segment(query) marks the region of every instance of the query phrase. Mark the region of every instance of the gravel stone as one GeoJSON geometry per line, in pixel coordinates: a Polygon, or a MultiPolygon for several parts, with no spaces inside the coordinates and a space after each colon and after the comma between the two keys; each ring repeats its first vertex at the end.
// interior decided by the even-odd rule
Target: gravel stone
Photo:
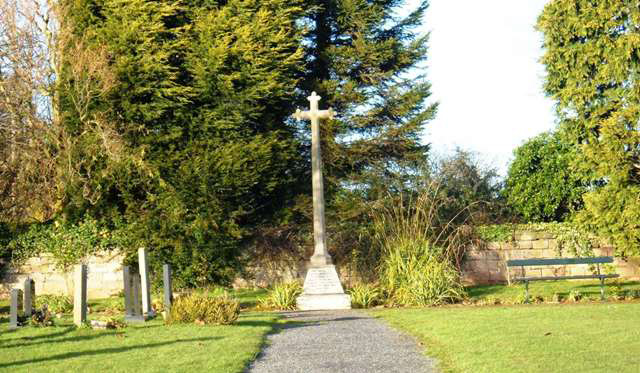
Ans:
{"type": "Polygon", "coordinates": [[[357,373],[362,372],[421,372],[430,373],[437,372],[435,360],[429,358],[424,355],[414,339],[398,332],[372,317],[356,311],[311,311],[282,313],[289,322],[280,331],[270,335],[266,347],[247,370],[253,373],[275,373],[302,372],[306,373],[339,372],[357,373]]]}

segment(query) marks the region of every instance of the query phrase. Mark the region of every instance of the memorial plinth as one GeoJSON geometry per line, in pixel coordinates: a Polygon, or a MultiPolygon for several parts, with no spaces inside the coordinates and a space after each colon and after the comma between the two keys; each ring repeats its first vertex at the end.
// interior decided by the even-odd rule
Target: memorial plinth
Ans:
{"type": "Polygon", "coordinates": [[[334,265],[324,265],[326,266],[311,267],[307,272],[303,288],[303,294],[297,298],[297,307],[301,310],[326,310],[351,309],[351,300],[349,295],[345,294],[334,265]]]}

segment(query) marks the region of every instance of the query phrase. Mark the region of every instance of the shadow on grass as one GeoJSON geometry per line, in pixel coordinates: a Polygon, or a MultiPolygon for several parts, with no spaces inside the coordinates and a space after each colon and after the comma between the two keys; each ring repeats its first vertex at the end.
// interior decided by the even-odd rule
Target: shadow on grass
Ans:
{"type": "Polygon", "coordinates": [[[252,320],[239,320],[232,324],[236,326],[253,327],[272,327],[276,325],[278,321],[272,321],[252,320]]]}
{"type": "MultiPolygon", "coordinates": [[[[2,344],[0,346],[4,348],[29,347],[42,344],[58,343],[65,342],[75,342],[91,340],[99,338],[111,336],[115,336],[124,333],[113,331],[108,331],[99,334],[91,335],[85,335],[46,340],[37,341],[29,343],[24,343],[2,344]]],[[[16,338],[12,340],[17,340],[16,338]]]]}
{"type": "Polygon", "coordinates": [[[170,345],[187,342],[202,342],[220,339],[223,337],[209,337],[207,338],[198,338],[184,339],[173,341],[162,342],[140,345],[117,347],[93,350],[69,352],[46,357],[17,361],[8,363],[0,364],[0,368],[5,368],[14,367],[22,365],[54,361],[69,359],[84,356],[89,356],[105,354],[110,354],[130,351],[133,350],[146,349],[170,345]]]}
{"type": "Polygon", "coordinates": [[[67,327],[62,330],[52,333],[39,335],[35,336],[27,336],[15,338],[10,339],[0,340],[0,346],[4,347],[6,342],[9,342],[17,340],[26,341],[30,341],[42,339],[48,339],[62,336],[67,334],[76,329],[75,327],[67,327]]]}

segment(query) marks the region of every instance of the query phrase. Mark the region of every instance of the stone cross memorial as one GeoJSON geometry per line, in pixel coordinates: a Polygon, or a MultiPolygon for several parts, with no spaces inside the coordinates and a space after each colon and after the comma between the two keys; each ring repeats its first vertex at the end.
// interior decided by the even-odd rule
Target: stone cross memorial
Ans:
{"type": "Polygon", "coordinates": [[[293,116],[298,120],[310,120],[312,133],[312,174],[313,208],[314,252],[310,260],[309,267],[305,279],[302,295],[297,298],[297,305],[300,310],[351,309],[350,295],[345,294],[326,246],[325,227],[325,205],[324,198],[319,123],[320,119],[332,119],[335,113],[332,109],[324,110],[319,110],[320,97],[314,91],[308,99],[310,103],[310,111],[297,111],[293,116]]]}

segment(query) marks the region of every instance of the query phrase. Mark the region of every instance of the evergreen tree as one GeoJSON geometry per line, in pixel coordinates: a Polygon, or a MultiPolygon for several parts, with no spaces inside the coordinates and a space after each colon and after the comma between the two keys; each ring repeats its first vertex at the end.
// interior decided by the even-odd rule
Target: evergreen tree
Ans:
{"type": "MultiPolygon", "coordinates": [[[[130,162],[114,167],[109,160],[97,164],[85,177],[92,178],[97,195],[90,199],[78,188],[67,191],[67,216],[90,214],[107,221],[115,229],[121,228],[131,246],[150,245],[154,258],[173,262],[186,284],[228,281],[239,267],[240,248],[257,225],[280,216],[296,189],[297,174],[301,164],[300,147],[293,129],[285,119],[290,113],[291,94],[295,89],[303,55],[300,32],[295,22],[301,15],[300,2],[283,0],[245,1],[158,2],[143,0],[86,0],[71,3],[73,16],[64,21],[72,24],[77,38],[90,38],[93,44],[107,46],[117,85],[110,95],[95,105],[95,110],[106,113],[130,162]]],[[[78,113],[68,104],[65,112],[69,126],[77,122],[78,113]]],[[[74,96],[71,84],[63,97],[74,96]]],[[[81,133],[83,128],[70,128],[81,133]]]]}
{"type": "Polygon", "coordinates": [[[638,29],[640,25],[640,10],[636,1],[626,0],[555,0],[546,6],[538,22],[538,27],[544,34],[545,53],[542,61],[547,68],[546,90],[556,101],[563,128],[578,146],[578,156],[573,165],[574,170],[595,183],[584,196],[585,209],[578,217],[581,222],[612,242],[622,254],[640,254],[640,129],[638,125],[640,118],[640,58],[638,52],[640,45],[638,29]]]}
{"type": "MultiPolygon", "coordinates": [[[[307,68],[300,86],[305,94],[315,90],[322,98],[321,105],[335,108],[338,114],[335,120],[323,122],[321,126],[325,183],[329,217],[331,246],[338,251],[340,246],[348,250],[354,244],[355,226],[368,224],[366,203],[383,197],[396,186],[400,187],[425,164],[428,147],[420,142],[424,125],[434,117],[437,106],[426,102],[430,94],[430,85],[422,76],[412,77],[426,58],[428,36],[418,36],[414,30],[421,24],[428,1],[422,1],[416,9],[403,16],[398,15],[406,10],[404,1],[394,0],[375,1],[357,0],[313,0],[313,7],[307,20],[308,28],[307,68]]],[[[302,98],[299,104],[307,105],[302,98]]]]}
{"type": "Polygon", "coordinates": [[[570,218],[571,214],[582,208],[582,196],[586,189],[585,185],[577,174],[570,169],[571,162],[575,159],[576,148],[570,142],[566,141],[560,132],[541,134],[529,140],[514,151],[514,159],[509,167],[504,193],[510,206],[528,222],[540,222],[563,221],[570,218]]]}

